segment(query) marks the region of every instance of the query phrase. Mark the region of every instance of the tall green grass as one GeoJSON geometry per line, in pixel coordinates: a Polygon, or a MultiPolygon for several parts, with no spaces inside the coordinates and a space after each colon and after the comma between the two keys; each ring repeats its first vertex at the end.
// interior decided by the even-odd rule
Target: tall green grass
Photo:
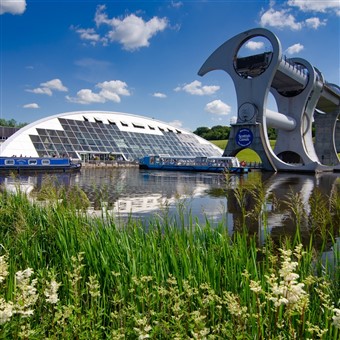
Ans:
{"type": "Polygon", "coordinates": [[[186,219],[152,218],[147,225],[130,218],[123,227],[117,225],[115,217],[105,214],[99,218],[91,217],[68,197],[63,191],[51,193],[49,203],[44,205],[20,192],[14,195],[4,191],[0,197],[0,338],[15,339],[109,339],[302,339],[306,338],[338,339],[340,323],[340,250],[335,248],[333,262],[322,262],[322,253],[330,243],[335,245],[335,236],[339,235],[339,200],[334,196],[323,205],[319,196],[312,197],[312,212],[307,218],[310,229],[310,239],[301,243],[300,226],[303,215],[300,209],[299,197],[289,196],[291,216],[297,223],[296,236],[273,240],[269,235],[264,244],[258,244],[256,235],[248,235],[247,224],[248,219],[260,219],[266,227],[266,199],[260,188],[239,188],[233,191],[242,214],[240,231],[230,235],[225,220],[213,228],[208,220],[199,226],[193,216],[186,225],[186,219]],[[251,211],[244,209],[245,195],[250,195],[255,203],[251,211]]]}

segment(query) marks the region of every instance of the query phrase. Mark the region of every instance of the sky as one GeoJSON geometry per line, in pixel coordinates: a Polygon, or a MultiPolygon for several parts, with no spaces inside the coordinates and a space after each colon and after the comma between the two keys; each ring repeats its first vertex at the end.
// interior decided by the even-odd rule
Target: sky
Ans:
{"type": "MultiPolygon", "coordinates": [[[[210,127],[218,125],[229,125],[237,113],[236,93],[230,76],[223,71],[213,71],[201,77],[196,74],[209,55],[222,44],[234,36],[252,28],[263,27],[272,31],[280,40],[283,52],[288,58],[301,56],[322,72],[326,81],[340,85],[340,0],[298,0],[276,1],[240,0],[143,1],[51,0],[0,0],[0,117],[7,120],[13,119],[20,123],[29,123],[48,116],[67,112],[89,110],[122,112],[156,119],[193,132],[198,127],[210,127]]],[[[260,53],[257,48],[264,49],[263,43],[255,39],[243,47],[250,54],[260,53]]]]}

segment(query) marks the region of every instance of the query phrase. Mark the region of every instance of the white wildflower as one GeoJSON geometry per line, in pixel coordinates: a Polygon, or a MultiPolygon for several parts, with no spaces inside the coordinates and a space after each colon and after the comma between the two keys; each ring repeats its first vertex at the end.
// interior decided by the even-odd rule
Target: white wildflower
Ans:
{"type": "MultiPolygon", "coordinates": [[[[292,251],[288,250],[284,250],[280,249],[282,261],[281,267],[279,270],[279,274],[281,279],[278,283],[279,278],[277,278],[272,274],[269,278],[267,275],[267,281],[270,287],[271,293],[269,299],[274,302],[275,307],[279,307],[281,305],[286,305],[293,310],[300,310],[305,307],[308,302],[308,296],[304,288],[304,283],[300,283],[297,281],[300,277],[295,271],[298,266],[298,262],[291,261],[292,251]]],[[[295,256],[302,255],[302,246],[295,247],[295,256]]]]}
{"type": "Polygon", "coordinates": [[[14,313],[13,308],[13,303],[11,302],[7,302],[2,298],[0,298],[0,325],[5,323],[9,321],[13,314],[14,313]]]}
{"type": "Polygon", "coordinates": [[[30,277],[33,273],[33,270],[30,268],[28,268],[23,271],[20,271],[16,272],[15,277],[16,275],[16,281],[19,286],[23,281],[25,281],[30,278],[30,277]]]}
{"type": "Polygon", "coordinates": [[[289,300],[283,297],[279,299],[278,298],[276,305],[277,307],[281,305],[287,305],[289,304],[289,300]]]}
{"type": "Polygon", "coordinates": [[[149,332],[153,329],[152,328],[148,323],[147,317],[144,317],[140,319],[135,320],[138,327],[134,327],[135,332],[138,333],[138,339],[141,340],[145,339],[150,338],[149,332]]]}
{"type": "Polygon", "coordinates": [[[225,292],[223,293],[224,301],[227,305],[227,306],[229,313],[235,316],[240,317],[242,316],[245,317],[247,316],[247,308],[246,306],[242,307],[239,302],[238,299],[238,297],[230,292],[225,292]]]}
{"type": "Polygon", "coordinates": [[[333,323],[333,324],[336,328],[340,329],[340,309],[336,308],[334,308],[333,311],[336,314],[332,317],[333,323]]]}
{"type": "Polygon", "coordinates": [[[44,294],[46,298],[46,302],[50,303],[51,304],[55,304],[59,301],[58,294],[58,290],[60,286],[60,283],[59,283],[54,279],[53,278],[44,291],[44,294]]]}
{"type": "Polygon", "coordinates": [[[93,298],[98,297],[100,297],[100,285],[98,280],[96,277],[96,275],[89,277],[89,282],[86,283],[89,289],[89,293],[93,298]]]}
{"type": "Polygon", "coordinates": [[[256,293],[258,293],[262,292],[262,288],[259,282],[258,282],[251,280],[249,285],[251,290],[256,293]]]}
{"type": "Polygon", "coordinates": [[[27,317],[33,315],[33,309],[30,308],[35,304],[38,297],[37,291],[36,289],[37,279],[30,280],[30,276],[33,274],[33,270],[30,268],[25,269],[27,270],[22,271],[18,271],[15,275],[16,279],[15,296],[15,305],[14,307],[15,313],[21,314],[23,317],[27,317]]]}
{"type": "Polygon", "coordinates": [[[5,280],[8,275],[8,269],[7,258],[4,254],[4,256],[0,256],[0,283],[1,283],[5,280]]]}

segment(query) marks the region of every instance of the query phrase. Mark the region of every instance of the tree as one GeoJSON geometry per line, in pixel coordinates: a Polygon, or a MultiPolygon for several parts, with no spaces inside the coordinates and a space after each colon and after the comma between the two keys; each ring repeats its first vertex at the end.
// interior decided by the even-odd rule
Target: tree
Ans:
{"type": "Polygon", "coordinates": [[[207,127],[198,127],[193,133],[197,135],[202,137],[202,135],[208,132],[209,132],[210,129],[207,127]]]}
{"type": "Polygon", "coordinates": [[[229,138],[230,129],[231,128],[227,126],[217,125],[211,128],[205,127],[200,127],[196,129],[193,133],[196,134],[201,137],[208,140],[224,140],[229,138]]]}
{"type": "Polygon", "coordinates": [[[0,126],[9,127],[21,128],[22,127],[26,125],[28,124],[26,123],[17,123],[15,119],[5,120],[7,119],[0,118],[0,126]]]}

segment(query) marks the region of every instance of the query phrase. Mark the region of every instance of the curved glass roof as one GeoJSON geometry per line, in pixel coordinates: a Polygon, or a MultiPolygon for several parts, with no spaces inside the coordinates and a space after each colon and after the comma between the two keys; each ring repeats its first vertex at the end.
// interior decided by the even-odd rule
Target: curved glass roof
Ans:
{"type": "Polygon", "coordinates": [[[118,155],[127,160],[136,160],[146,155],[167,154],[171,156],[220,156],[223,151],[211,143],[185,130],[174,127],[159,121],[144,117],[111,112],[100,112],[87,111],[57,115],[43,119],[20,130],[4,143],[1,155],[9,155],[46,156],[63,156],[81,160],[83,154],[92,155],[118,155]],[[31,150],[27,150],[27,144],[31,145],[31,150]],[[20,140],[22,144],[22,152],[20,152],[20,140]],[[23,143],[24,139],[28,142],[23,143]]]}

